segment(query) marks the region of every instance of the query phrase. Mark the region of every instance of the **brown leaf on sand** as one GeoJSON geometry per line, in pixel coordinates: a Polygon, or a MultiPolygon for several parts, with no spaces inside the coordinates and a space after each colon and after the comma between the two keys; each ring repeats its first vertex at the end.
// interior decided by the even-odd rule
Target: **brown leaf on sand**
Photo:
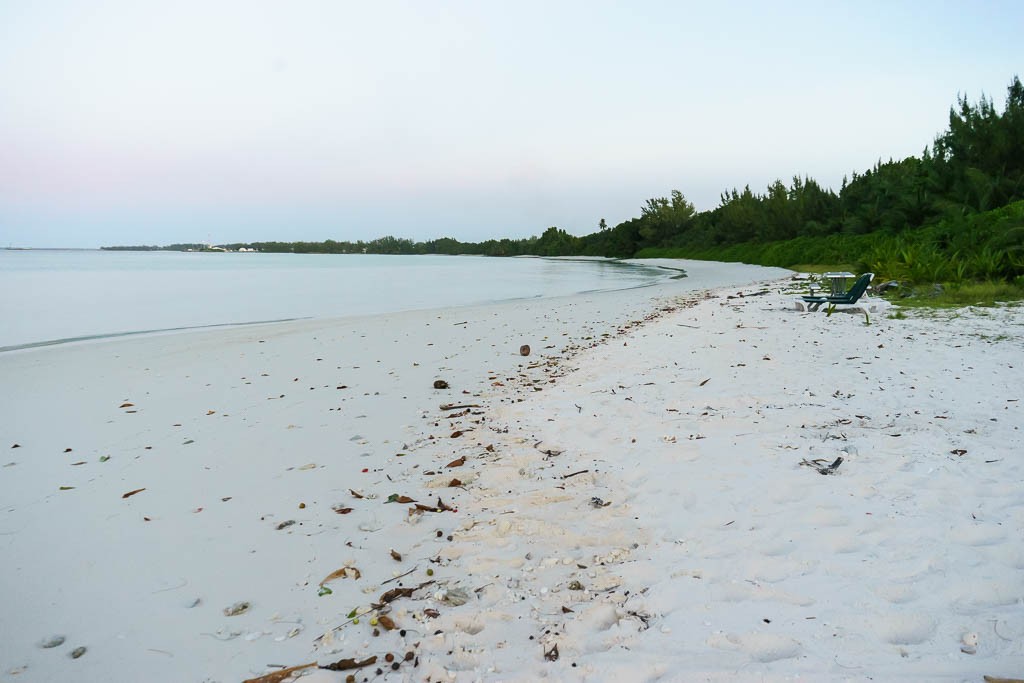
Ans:
{"type": "Polygon", "coordinates": [[[711,378],[707,378],[699,383],[699,386],[703,386],[709,382],[711,378]]]}
{"type": "Polygon", "coordinates": [[[353,508],[349,507],[339,506],[334,506],[332,509],[338,514],[348,514],[352,512],[353,508]]]}
{"type": "Polygon", "coordinates": [[[1024,679],[1013,678],[1009,678],[997,677],[985,675],[983,678],[986,683],[1024,683],[1024,679]]]}
{"type": "Polygon", "coordinates": [[[563,614],[568,613],[572,613],[575,611],[570,608],[563,606],[562,605],[561,610],[563,614]]]}
{"type": "Polygon", "coordinates": [[[463,432],[459,430],[455,430],[451,435],[450,438],[457,438],[462,436],[463,432]]]}
{"type": "Polygon", "coordinates": [[[377,656],[372,656],[364,660],[358,661],[353,658],[343,659],[327,665],[320,666],[322,670],[341,671],[356,669],[372,665],[377,662],[377,656]]]}
{"type": "Polygon", "coordinates": [[[63,452],[66,453],[72,452],[72,448],[68,447],[70,448],[65,448],[63,452]]]}
{"type": "Polygon", "coordinates": [[[544,651],[544,658],[549,661],[553,662],[559,660],[559,653],[557,643],[549,650],[544,651]]]}
{"type": "Polygon", "coordinates": [[[207,416],[215,414],[216,411],[210,410],[208,410],[206,414],[207,416]]]}
{"type": "Polygon", "coordinates": [[[348,578],[359,579],[361,576],[361,572],[355,567],[347,566],[349,567],[343,567],[331,573],[321,581],[319,585],[321,586],[333,580],[340,578],[348,578]]]}
{"type": "Polygon", "coordinates": [[[398,503],[402,504],[415,503],[416,501],[410,497],[403,495],[395,494],[391,494],[387,499],[386,503],[398,503]]]}
{"type": "Polygon", "coordinates": [[[457,478],[453,478],[449,483],[448,486],[451,487],[459,487],[463,486],[463,482],[457,478]]]}
{"type": "Polygon", "coordinates": [[[350,489],[350,494],[354,497],[358,499],[363,499],[364,497],[365,496],[358,492],[353,489],[350,489]]]}
{"type": "Polygon", "coordinates": [[[429,608],[424,610],[424,615],[430,618],[437,618],[440,616],[440,612],[435,609],[429,608]]]}
{"type": "Polygon", "coordinates": [[[455,509],[445,504],[439,496],[436,504],[438,509],[444,511],[450,511],[454,513],[455,509]]]}
{"type": "MultiPolygon", "coordinates": [[[[436,513],[441,511],[440,509],[435,507],[416,503],[414,509],[419,512],[431,512],[436,513]]],[[[413,509],[410,509],[410,516],[414,515],[413,514],[413,509]]]]}
{"type": "Polygon", "coordinates": [[[377,618],[380,626],[387,630],[395,630],[397,627],[395,623],[389,616],[385,615],[379,615],[377,618]]]}
{"type": "Polygon", "coordinates": [[[381,605],[390,603],[399,598],[404,597],[411,597],[416,590],[423,588],[434,583],[434,580],[421,583],[414,587],[400,587],[391,589],[382,594],[379,601],[381,605]]]}
{"type": "Polygon", "coordinates": [[[125,402],[120,405],[119,408],[123,408],[134,407],[134,404],[129,402],[125,402]]]}
{"type": "Polygon", "coordinates": [[[128,492],[122,495],[122,499],[126,499],[136,494],[146,490],[145,488],[140,488],[128,492]]]}
{"type": "Polygon", "coordinates": [[[401,562],[402,560],[402,555],[393,549],[390,549],[390,556],[396,561],[401,562]]]}
{"type": "Polygon", "coordinates": [[[21,447],[20,444],[16,443],[11,446],[12,449],[19,448],[21,447]]]}
{"type": "Polygon", "coordinates": [[[451,468],[463,466],[466,461],[465,455],[459,458],[450,462],[446,466],[447,468],[451,468]]]}
{"type": "Polygon", "coordinates": [[[312,662],[307,664],[287,668],[258,677],[244,680],[243,683],[280,683],[288,678],[294,673],[298,671],[317,666],[317,662],[312,662]]]}

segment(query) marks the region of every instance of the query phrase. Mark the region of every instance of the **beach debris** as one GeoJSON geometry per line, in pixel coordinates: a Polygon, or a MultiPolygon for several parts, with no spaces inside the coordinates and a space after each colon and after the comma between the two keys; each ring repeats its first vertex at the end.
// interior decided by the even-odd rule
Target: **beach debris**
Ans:
{"type": "Polygon", "coordinates": [[[431,580],[419,584],[413,587],[400,587],[391,589],[382,594],[379,600],[379,605],[382,606],[388,604],[401,597],[411,597],[415,591],[435,583],[431,580]]]}
{"type": "Polygon", "coordinates": [[[800,466],[806,466],[814,468],[819,474],[826,475],[830,475],[835,474],[837,470],[843,461],[843,457],[838,457],[830,464],[826,465],[827,460],[821,459],[807,460],[805,459],[800,462],[800,466]]]}
{"type": "Polygon", "coordinates": [[[460,587],[453,587],[442,592],[439,599],[453,606],[460,606],[466,604],[470,598],[469,592],[460,587]]]}
{"type": "Polygon", "coordinates": [[[571,478],[581,474],[587,473],[591,470],[587,469],[582,470],[578,471],[568,474],[560,476],[563,480],[571,478]]]}
{"type": "Polygon", "coordinates": [[[1024,679],[1014,678],[995,677],[993,676],[984,675],[983,678],[986,683],[1024,683],[1024,679]]]}
{"type": "Polygon", "coordinates": [[[110,460],[111,456],[107,455],[104,455],[99,458],[99,462],[106,462],[110,460]]]}
{"type": "Polygon", "coordinates": [[[60,486],[58,490],[62,491],[72,490],[76,488],[73,486],[60,486]]]}
{"type": "Polygon", "coordinates": [[[574,580],[568,584],[567,589],[575,591],[581,591],[585,589],[581,582],[577,580],[574,580]]]}
{"type": "Polygon", "coordinates": [[[64,635],[54,635],[42,640],[38,646],[44,649],[49,649],[57,647],[63,644],[66,639],[64,635]]]}
{"type": "Polygon", "coordinates": [[[296,672],[317,666],[317,662],[310,663],[286,668],[258,677],[244,680],[243,683],[280,683],[296,672]]]}
{"type": "Polygon", "coordinates": [[[478,408],[481,406],[478,404],[440,404],[439,409],[443,411],[448,411],[460,409],[478,408]]]}
{"type": "Polygon", "coordinates": [[[125,493],[122,495],[122,499],[126,499],[139,493],[146,490],[145,488],[140,488],[125,493]]]}
{"type": "Polygon", "coordinates": [[[86,652],[87,648],[83,646],[79,646],[72,650],[68,655],[73,659],[77,659],[83,656],[86,652]]]}
{"type": "Polygon", "coordinates": [[[352,512],[354,508],[337,505],[331,508],[338,514],[348,514],[352,512]]]}
{"type": "Polygon", "coordinates": [[[519,352],[521,356],[529,356],[531,352],[530,346],[525,344],[520,346],[519,352]]]}
{"type": "Polygon", "coordinates": [[[961,652],[972,655],[976,654],[979,640],[978,634],[974,632],[964,633],[962,640],[961,652]]]}
{"type": "Polygon", "coordinates": [[[596,509],[597,509],[609,506],[612,503],[603,501],[600,497],[592,497],[590,501],[590,505],[596,509]]]}
{"type": "Polygon", "coordinates": [[[13,449],[19,448],[21,447],[20,444],[16,443],[15,443],[10,447],[13,449]]]}
{"type": "Polygon", "coordinates": [[[247,612],[251,608],[251,604],[247,601],[239,601],[223,609],[223,614],[228,617],[241,615],[247,612]]]}
{"type": "Polygon", "coordinates": [[[559,656],[558,645],[554,644],[550,649],[544,651],[544,656],[545,660],[553,662],[558,660],[559,656]]]}
{"type": "Polygon", "coordinates": [[[445,467],[450,468],[459,467],[464,465],[467,457],[463,456],[459,458],[448,463],[445,467]]]}
{"type": "Polygon", "coordinates": [[[69,453],[72,452],[72,448],[68,447],[70,448],[65,448],[63,452],[65,453],[69,453]]]}
{"type": "Polygon", "coordinates": [[[396,561],[401,562],[402,560],[402,556],[399,552],[395,551],[392,547],[389,552],[391,557],[396,561]]]}
{"type": "Polygon", "coordinates": [[[276,526],[276,530],[282,530],[286,528],[295,524],[297,522],[294,520],[288,520],[280,523],[276,526]]]}
{"type": "Polygon", "coordinates": [[[318,668],[325,670],[342,671],[361,668],[375,664],[378,660],[378,656],[372,656],[359,662],[354,658],[343,659],[327,665],[322,665],[318,668]]]}
{"type": "Polygon", "coordinates": [[[357,580],[361,577],[361,572],[355,566],[345,566],[331,573],[320,582],[320,586],[339,578],[351,578],[357,580]]]}
{"type": "Polygon", "coordinates": [[[702,387],[709,382],[711,378],[706,378],[708,379],[705,379],[699,383],[699,386],[702,387]]]}
{"type": "Polygon", "coordinates": [[[358,492],[353,489],[349,489],[351,495],[358,499],[362,499],[366,497],[362,494],[358,492]]]}
{"type": "Polygon", "coordinates": [[[449,385],[447,381],[443,380],[435,380],[433,383],[433,389],[448,389],[449,385]]]}
{"type": "Polygon", "coordinates": [[[538,447],[544,442],[539,441],[534,444],[534,448],[538,449],[541,453],[547,456],[552,457],[560,455],[565,451],[547,448],[549,449],[542,449],[538,447]]]}
{"type": "Polygon", "coordinates": [[[966,454],[968,452],[964,449],[954,449],[950,451],[950,453],[957,456],[962,456],[966,454]]]}
{"type": "Polygon", "coordinates": [[[318,598],[323,596],[332,594],[333,592],[329,587],[321,585],[317,592],[318,598]]]}
{"type": "Polygon", "coordinates": [[[400,503],[402,504],[415,503],[416,501],[410,497],[394,493],[389,495],[385,503],[400,503]]]}

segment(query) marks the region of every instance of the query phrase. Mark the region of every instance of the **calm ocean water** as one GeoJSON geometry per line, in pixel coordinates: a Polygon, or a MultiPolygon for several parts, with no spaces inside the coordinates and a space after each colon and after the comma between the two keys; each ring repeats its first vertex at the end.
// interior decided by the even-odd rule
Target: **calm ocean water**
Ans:
{"type": "Polygon", "coordinates": [[[551,297],[590,291],[623,289],[655,284],[680,273],[659,268],[611,261],[480,257],[80,251],[76,250],[0,251],[0,350],[46,342],[149,331],[313,317],[338,317],[486,303],[526,298],[551,297]]]}

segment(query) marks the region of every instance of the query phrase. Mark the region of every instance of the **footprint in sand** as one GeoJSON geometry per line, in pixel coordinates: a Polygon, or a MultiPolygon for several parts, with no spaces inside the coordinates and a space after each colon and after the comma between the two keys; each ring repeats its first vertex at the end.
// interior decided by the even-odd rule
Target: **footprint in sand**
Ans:
{"type": "Polygon", "coordinates": [[[796,657],[801,651],[801,645],[791,638],[778,635],[762,633],[749,633],[747,634],[717,634],[708,639],[708,645],[719,649],[740,651],[746,653],[752,660],[764,663],[796,657]]]}
{"type": "Polygon", "coordinates": [[[1012,606],[1017,604],[1022,598],[1022,592],[1019,584],[1012,582],[989,581],[972,583],[964,587],[958,596],[953,599],[952,606],[957,613],[969,615],[990,610],[994,608],[1012,606]]]}
{"type": "Polygon", "coordinates": [[[879,597],[893,604],[903,604],[911,602],[919,598],[919,594],[911,584],[888,584],[874,588],[874,593],[879,597]]]}
{"type": "Polygon", "coordinates": [[[952,529],[948,534],[948,538],[950,542],[973,547],[992,545],[998,544],[1005,539],[1006,535],[1002,528],[994,526],[978,525],[971,525],[952,529]]]}
{"type": "Polygon", "coordinates": [[[936,622],[930,617],[920,614],[891,614],[881,619],[879,634],[885,643],[897,645],[912,645],[922,643],[931,638],[936,629],[936,622]]]}

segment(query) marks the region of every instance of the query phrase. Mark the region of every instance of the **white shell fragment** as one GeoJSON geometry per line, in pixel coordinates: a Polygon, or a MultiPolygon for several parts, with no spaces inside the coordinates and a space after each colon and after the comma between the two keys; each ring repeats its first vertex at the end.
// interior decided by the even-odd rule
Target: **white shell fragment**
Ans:
{"type": "Polygon", "coordinates": [[[225,616],[236,616],[247,612],[251,606],[249,602],[245,601],[241,601],[233,604],[228,607],[224,608],[223,612],[225,616]]]}

